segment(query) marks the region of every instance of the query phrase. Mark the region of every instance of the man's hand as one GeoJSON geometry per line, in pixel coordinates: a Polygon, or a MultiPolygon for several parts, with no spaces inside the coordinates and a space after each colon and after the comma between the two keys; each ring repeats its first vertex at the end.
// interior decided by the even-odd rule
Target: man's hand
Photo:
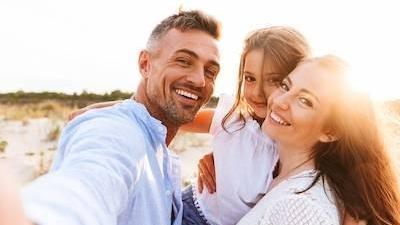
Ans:
{"type": "Polygon", "coordinates": [[[209,153],[211,154],[207,154],[199,161],[198,166],[198,172],[199,170],[198,179],[198,188],[200,193],[202,193],[204,186],[205,185],[210,193],[214,193],[216,190],[216,182],[215,171],[213,153],[209,153]]]}
{"type": "Polygon", "coordinates": [[[28,220],[24,214],[22,205],[21,200],[19,196],[19,189],[15,183],[15,181],[9,176],[4,167],[0,166],[0,200],[1,198],[0,205],[0,225],[33,225],[28,220]]]}

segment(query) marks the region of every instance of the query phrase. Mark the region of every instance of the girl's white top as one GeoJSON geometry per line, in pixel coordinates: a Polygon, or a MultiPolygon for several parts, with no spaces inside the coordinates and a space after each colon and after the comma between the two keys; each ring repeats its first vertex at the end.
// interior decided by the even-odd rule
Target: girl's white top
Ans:
{"type": "Polygon", "coordinates": [[[277,161],[277,152],[274,146],[274,142],[262,132],[259,124],[250,116],[245,116],[246,120],[245,126],[241,128],[243,123],[239,120],[239,116],[235,114],[229,119],[226,126],[229,132],[226,132],[221,125],[222,120],[234,103],[234,99],[230,96],[226,95],[222,95],[216,108],[210,129],[210,132],[213,136],[212,146],[214,157],[216,176],[216,192],[211,195],[205,187],[201,195],[198,190],[194,185],[194,198],[197,198],[200,209],[207,219],[209,223],[214,224],[226,225],[235,224],[266,194],[267,189],[271,182],[273,169],[277,161]]]}
{"type": "Polygon", "coordinates": [[[342,220],[340,208],[337,204],[327,182],[323,183],[322,178],[311,188],[305,192],[297,195],[296,192],[305,190],[312,182],[317,174],[315,170],[304,171],[281,182],[265,195],[254,208],[239,221],[238,225],[287,225],[291,224],[302,225],[340,225],[342,220]]]}

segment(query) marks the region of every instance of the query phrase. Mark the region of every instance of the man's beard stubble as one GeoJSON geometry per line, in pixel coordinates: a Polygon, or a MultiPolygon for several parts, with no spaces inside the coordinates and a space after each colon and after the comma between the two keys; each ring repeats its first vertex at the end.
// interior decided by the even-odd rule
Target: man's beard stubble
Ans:
{"type": "Polygon", "coordinates": [[[151,105],[156,106],[162,112],[156,112],[159,113],[157,114],[162,113],[162,117],[163,117],[168,121],[164,121],[173,125],[180,126],[187,123],[191,122],[194,118],[200,108],[194,110],[190,112],[190,111],[182,109],[179,109],[178,107],[172,99],[168,99],[164,104],[158,100],[163,99],[157,95],[159,94],[147,92],[147,95],[151,105]]]}

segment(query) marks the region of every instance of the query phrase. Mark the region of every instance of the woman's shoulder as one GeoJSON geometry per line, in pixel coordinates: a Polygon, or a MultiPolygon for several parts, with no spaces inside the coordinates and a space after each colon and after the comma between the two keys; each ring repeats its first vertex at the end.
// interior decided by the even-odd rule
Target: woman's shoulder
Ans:
{"type": "Polygon", "coordinates": [[[265,212],[263,217],[264,219],[268,218],[273,220],[282,217],[286,217],[289,219],[288,224],[340,224],[340,211],[333,194],[327,182],[324,182],[322,176],[310,189],[309,187],[316,177],[319,172],[312,170],[297,175],[288,179],[285,184],[282,185],[281,190],[276,193],[275,199],[265,212]],[[323,223],[323,221],[331,221],[328,223],[323,223]],[[304,221],[314,221],[305,223],[304,221]]]}
{"type": "Polygon", "coordinates": [[[285,224],[294,224],[303,225],[314,224],[331,225],[335,224],[339,225],[340,221],[339,216],[335,207],[331,208],[323,207],[325,206],[319,204],[319,201],[312,200],[306,193],[301,194],[290,194],[280,197],[279,200],[273,202],[267,209],[259,221],[259,224],[272,224],[276,225],[285,224]]]}
{"type": "Polygon", "coordinates": [[[312,187],[310,189],[306,190],[312,182],[316,176],[316,171],[312,170],[296,175],[279,184],[268,192],[246,216],[242,220],[240,224],[272,224],[276,225],[285,224],[297,224],[301,225],[306,224],[321,224],[323,225],[340,224],[340,214],[335,202],[329,189],[324,186],[323,182],[319,181],[312,187]]]}

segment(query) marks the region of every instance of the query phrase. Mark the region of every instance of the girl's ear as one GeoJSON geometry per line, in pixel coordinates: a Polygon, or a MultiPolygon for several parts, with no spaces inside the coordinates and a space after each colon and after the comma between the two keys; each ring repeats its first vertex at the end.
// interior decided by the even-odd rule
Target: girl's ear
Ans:
{"type": "Polygon", "coordinates": [[[144,50],[143,49],[140,53],[138,61],[139,70],[141,74],[144,79],[148,78],[150,67],[150,53],[148,51],[144,50]]]}

